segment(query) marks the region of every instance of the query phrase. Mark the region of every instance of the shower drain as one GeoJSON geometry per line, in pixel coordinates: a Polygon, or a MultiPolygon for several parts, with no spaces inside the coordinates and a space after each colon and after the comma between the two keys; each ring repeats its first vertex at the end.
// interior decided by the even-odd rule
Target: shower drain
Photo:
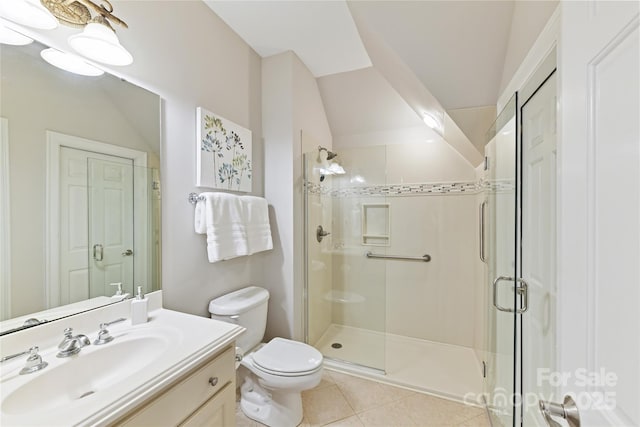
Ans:
{"type": "Polygon", "coordinates": [[[342,345],[343,344],[335,342],[337,343],[332,343],[331,346],[333,348],[338,349],[342,348],[342,345]]]}

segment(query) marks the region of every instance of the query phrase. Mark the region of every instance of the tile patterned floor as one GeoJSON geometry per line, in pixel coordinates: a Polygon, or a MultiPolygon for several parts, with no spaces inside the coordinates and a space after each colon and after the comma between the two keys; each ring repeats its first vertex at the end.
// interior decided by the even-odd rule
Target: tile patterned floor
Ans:
{"type": "MultiPolygon", "coordinates": [[[[304,417],[300,427],[324,426],[339,427],[367,427],[371,426],[398,427],[490,427],[490,423],[483,409],[391,386],[325,369],[322,382],[315,388],[302,393],[304,417]]],[[[237,427],[260,427],[261,425],[246,417],[238,407],[236,417],[237,427]]]]}

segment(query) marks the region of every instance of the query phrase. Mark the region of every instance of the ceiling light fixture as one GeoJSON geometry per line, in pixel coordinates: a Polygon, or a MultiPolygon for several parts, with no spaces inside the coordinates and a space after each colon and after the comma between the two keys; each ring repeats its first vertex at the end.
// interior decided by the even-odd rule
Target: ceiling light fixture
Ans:
{"type": "Polygon", "coordinates": [[[69,53],[63,52],[53,48],[49,48],[41,51],[41,57],[50,64],[63,70],[76,74],[86,76],[99,76],[105,73],[104,71],[86,62],[81,58],[69,53]]]}
{"type": "Polygon", "coordinates": [[[19,46],[27,45],[33,42],[33,39],[23,35],[7,27],[0,21],[0,44],[14,45],[19,46]]]}
{"type": "Polygon", "coordinates": [[[69,26],[84,28],[83,32],[69,37],[68,42],[76,51],[90,59],[106,64],[119,66],[130,65],[133,61],[133,57],[120,43],[111,24],[116,24],[128,29],[127,24],[113,14],[113,7],[108,0],[102,0],[99,6],[90,0],[42,0],[42,4],[62,23],[69,26]]]}
{"type": "Polygon", "coordinates": [[[40,2],[40,0],[0,0],[0,16],[16,23],[34,28],[47,30],[56,28],[59,25],[56,19],[40,2]]]}
{"type": "Polygon", "coordinates": [[[91,59],[102,63],[119,66],[130,65],[133,61],[133,57],[120,43],[114,31],[105,18],[100,16],[88,23],[82,33],[70,36],[68,40],[71,47],[84,56],[91,59]]]}
{"type": "Polygon", "coordinates": [[[130,65],[133,61],[133,57],[120,43],[112,24],[116,24],[128,29],[127,24],[113,14],[113,7],[108,0],[100,0],[99,5],[90,0],[0,0],[0,15],[16,23],[36,28],[48,29],[55,28],[58,21],[65,25],[77,28],[84,28],[81,33],[70,36],[68,41],[72,48],[89,59],[106,64],[119,66],[130,65]],[[26,12],[34,12],[30,14],[26,12]]]}
{"type": "Polygon", "coordinates": [[[432,115],[428,113],[423,113],[423,120],[424,122],[429,128],[434,129],[438,129],[439,127],[439,121],[432,115]]]}

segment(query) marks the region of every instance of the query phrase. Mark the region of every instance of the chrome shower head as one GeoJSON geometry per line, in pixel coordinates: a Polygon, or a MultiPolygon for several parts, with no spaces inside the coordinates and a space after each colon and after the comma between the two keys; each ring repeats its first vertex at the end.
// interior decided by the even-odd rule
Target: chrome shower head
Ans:
{"type": "Polygon", "coordinates": [[[338,156],[338,154],[330,151],[324,147],[320,146],[318,148],[319,154],[321,151],[325,151],[327,154],[327,161],[331,160],[338,156]]]}

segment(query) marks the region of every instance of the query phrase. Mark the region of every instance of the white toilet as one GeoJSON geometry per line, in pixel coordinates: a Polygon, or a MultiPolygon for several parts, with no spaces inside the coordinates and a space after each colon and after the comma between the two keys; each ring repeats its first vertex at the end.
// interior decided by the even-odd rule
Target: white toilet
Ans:
{"type": "Polygon", "coordinates": [[[251,286],[222,296],[211,301],[209,310],[213,319],[239,324],[247,329],[237,340],[237,355],[242,356],[239,366],[244,366],[249,372],[238,372],[245,378],[241,388],[241,409],[246,416],[268,426],[277,427],[293,427],[298,425],[303,418],[301,392],[314,387],[321,382],[323,355],[314,348],[304,343],[276,337],[266,344],[260,344],[265,332],[267,313],[268,291],[262,288],[251,286]]]}

